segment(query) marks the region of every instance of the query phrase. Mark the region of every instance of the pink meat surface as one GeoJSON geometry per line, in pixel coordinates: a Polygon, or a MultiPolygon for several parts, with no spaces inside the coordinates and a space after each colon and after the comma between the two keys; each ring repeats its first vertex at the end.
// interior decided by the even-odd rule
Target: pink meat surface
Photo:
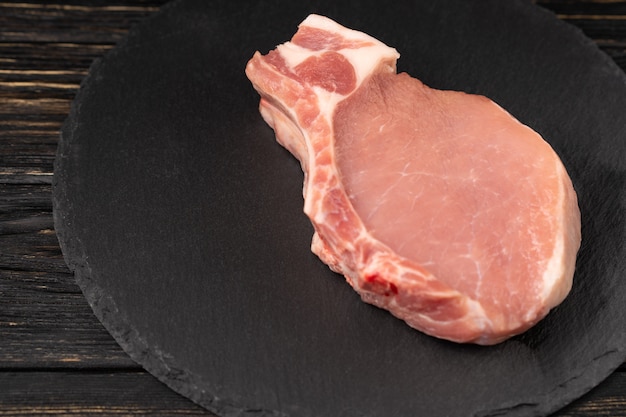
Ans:
{"type": "Polygon", "coordinates": [[[302,22],[292,40],[263,56],[257,51],[246,67],[246,74],[261,97],[260,114],[274,130],[278,141],[298,158],[304,171],[304,209],[315,229],[311,249],[333,270],[343,275],[364,301],[386,309],[418,330],[449,341],[495,344],[532,327],[565,298],[571,288],[577,252],[580,245],[580,214],[573,185],[559,157],[539,135],[484,96],[432,89],[404,73],[396,74],[397,51],[363,33],[346,28],[323,16],[311,15],[302,22]]]}

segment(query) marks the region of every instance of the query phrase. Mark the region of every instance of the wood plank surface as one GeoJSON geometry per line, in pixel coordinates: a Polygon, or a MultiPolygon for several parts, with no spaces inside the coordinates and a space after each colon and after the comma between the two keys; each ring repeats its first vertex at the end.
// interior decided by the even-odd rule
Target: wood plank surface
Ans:
{"type": "MultiPolygon", "coordinates": [[[[112,415],[146,414],[158,416],[185,415],[212,415],[169,389],[145,372],[126,355],[96,319],[64,262],[57,240],[52,219],[51,189],[53,166],[60,127],[68,113],[71,102],[92,61],[101,56],[123,38],[133,24],[157,11],[164,2],[156,0],[116,1],[93,0],[23,1],[0,1],[0,416],[61,415],[112,415]]],[[[626,1],[542,0],[534,3],[553,12],[561,19],[578,27],[626,71],[626,1]]],[[[626,416],[626,366],[622,366],[597,388],[555,416],[626,416]]]]}
{"type": "MultiPolygon", "coordinates": [[[[89,415],[108,416],[131,415],[171,416],[176,415],[209,417],[214,415],[172,391],[151,376],[141,372],[119,371],[114,372],[98,371],[77,373],[69,371],[17,372],[0,372],[0,385],[4,390],[0,398],[0,416],[50,415],[89,415]]],[[[610,376],[607,381],[580,399],[569,405],[555,415],[561,417],[624,416],[623,394],[626,389],[626,374],[617,373],[610,376]]]]}
{"type": "Polygon", "coordinates": [[[91,63],[116,44],[134,23],[158,10],[163,1],[111,2],[66,1],[55,3],[43,2],[0,2],[0,326],[0,369],[141,369],[122,350],[94,316],[63,259],[53,226],[51,195],[53,165],[61,124],[68,115],[71,102],[91,63]]]}
{"type": "Polygon", "coordinates": [[[0,416],[21,416],[33,414],[50,416],[71,414],[77,415],[119,416],[124,415],[179,416],[212,416],[208,412],[177,394],[150,376],[139,372],[75,372],[61,371],[49,372],[8,372],[0,373],[0,386],[5,390],[0,397],[0,416]],[[31,408],[25,408],[25,403],[31,408]]]}

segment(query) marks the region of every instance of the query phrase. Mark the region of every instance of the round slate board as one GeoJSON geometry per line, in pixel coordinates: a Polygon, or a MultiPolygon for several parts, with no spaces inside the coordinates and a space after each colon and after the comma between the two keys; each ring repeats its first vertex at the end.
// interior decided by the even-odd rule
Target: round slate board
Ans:
{"type": "Polygon", "coordinates": [[[586,392],[613,371],[626,357],[626,229],[624,211],[626,203],[626,75],[579,32],[526,1],[471,1],[461,0],[377,2],[321,0],[311,3],[282,0],[273,2],[177,1],[131,31],[126,40],[92,65],[63,128],[55,168],[54,193],[55,223],[65,256],[96,315],[131,357],[175,390],[222,416],[367,417],[444,416],[532,416],[549,414],[586,392]],[[562,158],[578,191],[583,220],[583,239],[572,294],[541,323],[525,334],[493,347],[454,344],[422,335],[384,311],[362,303],[343,278],[331,272],[309,250],[312,228],[302,212],[302,173],[296,160],[278,145],[257,111],[258,97],[244,75],[245,64],[257,48],[264,53],[293,36],[298,23],[310,12],[324,14],[347,26],[366,32],[401,51],[400,68],[436,88],[454,89],[487,95],[545,136],[562,158]]]}

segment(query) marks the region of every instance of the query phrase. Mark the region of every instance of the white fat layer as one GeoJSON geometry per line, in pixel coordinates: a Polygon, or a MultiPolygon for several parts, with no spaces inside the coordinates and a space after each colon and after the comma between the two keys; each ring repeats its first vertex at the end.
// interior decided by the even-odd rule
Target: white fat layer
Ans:
{"type": "MultiPolygon", "coordinates": [[[[354,49],[346,48],[337,51],[349,61],[355,71],[357,87],[380,66],[383,61],[389,63],[391,70],[395,72],[395,62],[400,56],[397,51],[365,33],[343,27],[329,18],[313,14],[307,17],[300,25],[324,30],[341,35],[345,39],[352,41],[362,41],[371,43],[371,46],[365,46],[354,49]]],[[[318,56],[328,51],[313,51],[294,44],[290,41],[278,46],[277,49],[291,70],[311,56],[318,56]]],[[[333,111],[337,103],[346,97],[340,94],[329,92],[321,88],[314,89],[319,97],[322,112],[328,114],[333,111]]]]}

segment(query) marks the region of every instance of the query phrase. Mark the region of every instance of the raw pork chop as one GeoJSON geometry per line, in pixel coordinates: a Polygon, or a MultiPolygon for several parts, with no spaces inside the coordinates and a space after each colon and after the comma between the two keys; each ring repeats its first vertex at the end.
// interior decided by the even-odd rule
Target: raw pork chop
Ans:
{"type": "Polygon", "coordinates": [[[311,249],[333,270],[342,274],[365,301],[386,309],[415,328],[434,336],[458,342],[494,344],[529,329],[565,298],[570,290],[580,238],[580,216],[575,191],[562,163],[550,146],[538,135],[487,98],[458,92],[434,90],[406,74],[396,74],[397,51],[361,32],[350,30],[327,18],[313,14],[303,21],[293,39],[263,56],[257,52],[247,65],[246,73],[261,97],[260,113],[274,130],[278,141],[298,158],[304,171],[304,210],[315,228],[311,249]]]}

